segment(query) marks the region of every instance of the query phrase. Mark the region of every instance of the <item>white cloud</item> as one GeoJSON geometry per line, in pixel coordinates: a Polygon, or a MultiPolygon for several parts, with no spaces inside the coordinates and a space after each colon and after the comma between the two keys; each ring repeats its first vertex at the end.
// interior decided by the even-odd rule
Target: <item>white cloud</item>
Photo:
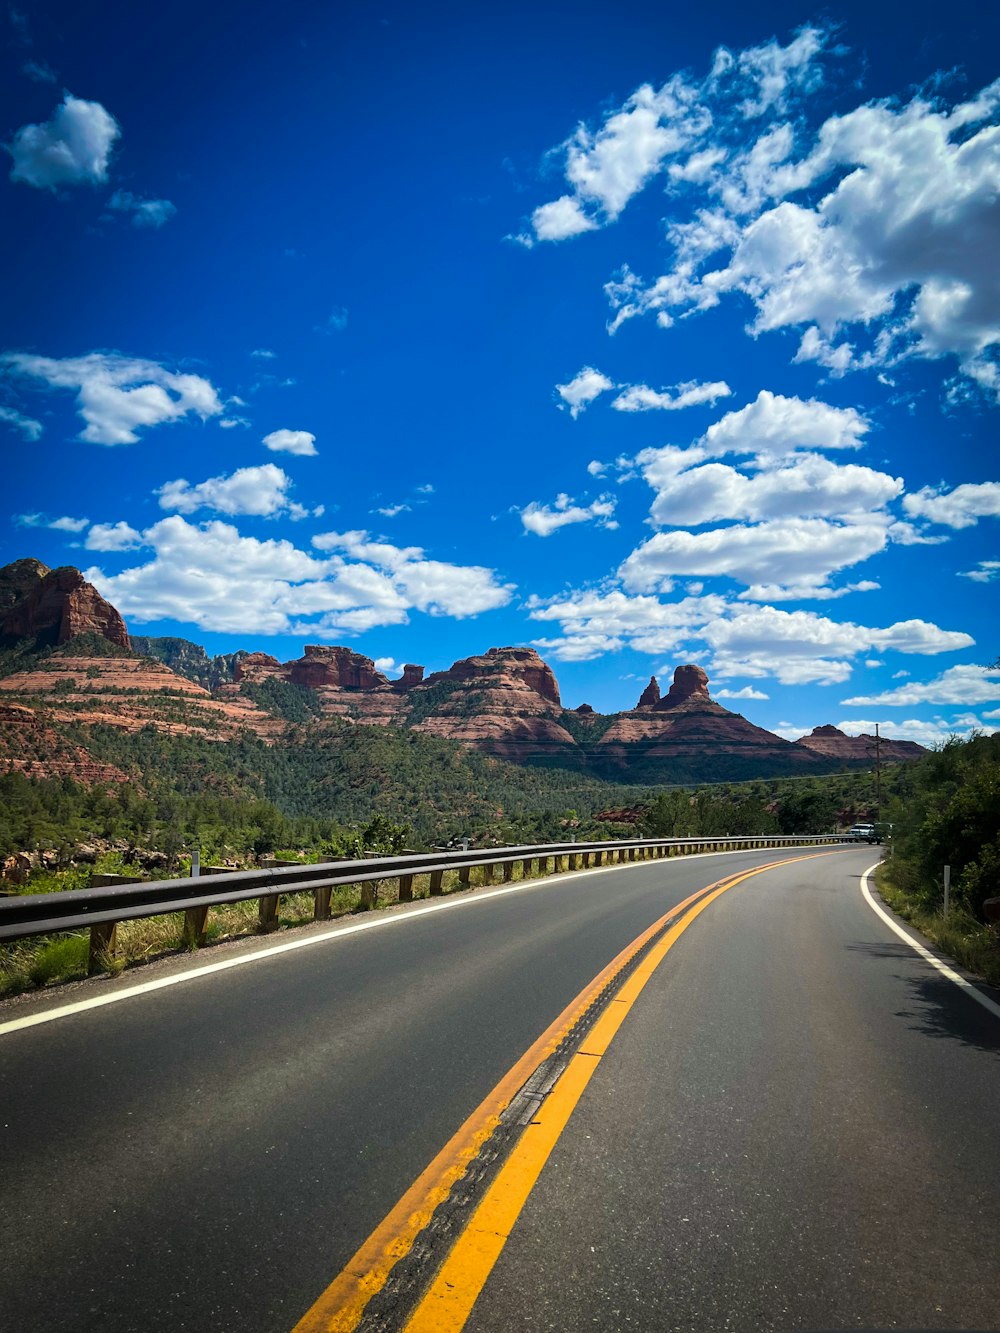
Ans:
{"type": "Polygon", "coordinates": [[[1000,517],[1000,482],[987,482],[978,484],[962,484],[947,492],[943,488],[925,487],[915,493],[904,496],[903,508],[911,517],[922,518],[934,523],[958,529],[974,526],[980,517],[1000,517]]]}
{"type": "MultiPolygon", "coordinates": [[[[992,351],[1000,344],[1000,293],[995,278],[994,202],[1000,181],[999,80],[965,103],[952,106],[918,97],[906,104],[874,102],[828,118],[811,138],[787,121],[769,126],[750,146],[703,175],[708,204],[667,227],[675,259],[669,272],[645,286],[630,274],[607,289],[617,314],[614,323],[648,311],[668,326],[678,314],[708,310],[733,293],[748,296],[757,311],[752,334],[787,328],[803,330],[795,360],[817,362],[839,375],[849,370],[889,368],[908,358],[956,357],[962,372],[990,394],[1000,395],[1000,374],[992,351]]],[[[773,93],[762,93],[752,105],[755,116],[779,105],[773,93]]],[[[776,87],[785,75],[775,70],[776,87]]]]}
{"type": "Polygon", "coordinates": [[[644,385],[630,385],[613,401],[612,406],[615,410],[629,412],[656,410],[678,410],[691,406],[707,403],[711,404],[721,397],[731,396],[732,391],[724,381],[700,384],[693,382],[683,383],[670,390],[654,390],[644,385]]]}
{"type": "Polygon", "coordinates": [[[84,543],[85,549],[100,552],[117,552],[135,549],[143,545],[142,534],[123,521],[112,524],[93,524],[84,543]]]}
{"type": "MultiPolygon", "coordinates": [[[[556,200],[536,208],[532,216],[532,225],[536,239],[540,241],[558,241],[596,229],[598,224],[584,213],[577,201],[570,196],[563,196],[556,200]]],[[[524,238],[530,243],[530,238],[524,238]]]]}
{"type": "Polygon", "coordinates": [[[14,409],[0,406],[0,421],[6,422],[13,427],[21,431],[27,441],[34,442],[41,438],[43,431],[42,423],[26,416],[14,409]]]}
{"type": "Polygon", "coordinates": [[[882,739],[912,741],[929,748],[940,745],[952,737],[967,738],[974,729],[992,733],[999,729],[985,723],[976,715],[964,714],[949,721],[942,717],[930,719],[884,720],[852,719],[842,720],[834,725],[849,735],[874,735],[875,725],[879,726],[882,739]]]}
{"type": "Polygon", "coordinates": [[[564,404],[569,407],[571,415],[574,419],[602,393],[615,387],[612,381],[592,367],[585,367],[566,385],[556,385],[556,389],[564,404]]]}
{"type": "Polygon", "coordinates": [[[618,572],[629,591],[654,592],[665,577],[679,576],[728,577],[747,585],[770,584],[785,586],[791,575],[795,588],[823,588],[832,573],[866,559],[882,550],[886,543],[886,523],[877,516],[860,516],[855,522],[833,522],[823,518],[770,520],[754,525],[738,524],[697,534],[682,530],[656,534],[636,549],[624,562],[618,572]]]}
{"type": "Polygon", "coordinates": [[[589,475],[596,477],[603,475],[608,469],[609,465],[598,460],[591,460],[587,465],[587,471],[589,475]]]}
{"type": "Polygon", "coordinates": [[[734,92],[745,94],[739,108],[746,118],[756,118],[771,110],[785,112],[789,91],[796,90],[812,91],[821,78],[815,62],[825,42],[825,34],[820,30],[806,25],[785,48],[773,40],[735,55],[723,47],[716,52],[713,67],[713,77],[717,83],[731,82],[734,92]]]}
{"type": "Polygon", "coordinates": [[[111,151],[121,131],[113,116],[100,104],[79,99],[67,93],[48,121],[42,124],[30,124],[19,128],[7,148],[14,162],[10,176],[13,181],[20,181],[39,189],[56,189],[59,185],[96,184],[106,181],[111,151]]]}
{"type": "Polygon", "coordinates": [[[392,657],[379,657],[374,659],[374,666],[376,670],[388,675],[394,674],[399,668],[392,657]]]}
{"type": "Polygon", "coordinates": [[[171,201],[164,199],[143,198],[126,191],[119,190],[114,193],[108,202],[108,207],[113,210],[131,214],[133,223],[136,227],[159,229],[177,213],[176,207],[171,201]]]}
{"type": "MultiPolygon", "coordinates": [[[[650,511],[654,522],[661,526],[695,526],[718,520],[742,518],[748,520],[845,516],[881,509],[903,490],[903,481],[865,467],[836,464],[814,453],[794,456],[783,466],[769,466],[749,476],[727,465],[712,462],[672,474],[658,491],[650,511]]],[[[653,485],[658,475],[656,450],[639,457],[645,460],[644,474],[653,485]]]]}
{"type": "Polygon", "coordinates": [[[264,348],[258,348],[252,350],[250,354],[252,358],[264,360],[270,360],[275,359],[276,353],[272,350],[264,348]]]}
{"type": "Polygon", "coordinates": [[[578,505],[564,492],[556,498],[552,507],[531,501],[519,514],[525,529],[541,537],[546,537],[561,527],[578,523],[594,521],[597,526],[612,529],[618,526],[613,517],[617,502],[613,496],[603,495],[586,507],[578,505]]]}
{"type": "Polygon", "coordinates": [[[959,576],[981,583],[991,582],[1000,577],[1000,560],[980,560],[975,569],[967,571],[958,571],[959,576]]]}
{"type": "Polygon", "coordinates": [[[194,486],[184,478],[166,482],[156,490],[161,508],[190,515],[203,507],[229,516],[248,515],[270,517],[286,512],[293,518],[305,517],[307,510],[290,500],[288,493],[293,484],[291,478],[280,468],[271,463],[256,467],[241,468],[228,476],[214,477],[194,486]]]}
{"type": "Polygon", "coordinates": [[[404,503],[397,503],[374,509],[372,512],[387,518],[392,518],[397,516],[401,513],[411,511],[411,505],[404,503]]]}
{"type": "Polygon", "coordinates": [[[75,534],[81,532],[88,526],[89,520],[85,518],[76,518],[69,516],[64,516],[52,519],[40,513],[33,513],[17,515],[14,520],[19,526],[38,528],[46,528],[52,530],[69,532],[75,534]]]}
{"type": "Polygon", "coordinates": [[[315,445],[315,435],[307,431],[283,429],[279,429],[265,436],[262,442],[270,451],[288,453],[299,456],[315,456],[317,452],[315,445]]]}
{"type": "Polygon", "coordinates": [[[0,364],[19,374],[42,381],[50,388],[76,389],[79,414],[87,424],[79,438],[89,442],[110,445],[136,443],[139,430],[182,419],[190,413],[203,419],[220,414],[223,410],[215,389],[207,379],[193,374],[172,372],[155,362],[124,357],[117,353],[93,353],[81,357],[56,359],[25,353],[7,353],[0,357],[0,364]]]}
{"type": "Polygon", "coordinates": [[[912,682],[874,696],[858,696],[842,700],[844,707],[881,705],[894,707],[921,704],[972,705],[1000,699],[1000,670],[976,665],[959,665],[946,670],[938,677],[928,682],[912,682]]]}
{"type": "MultiPolygon", "coordinates": [[[[196,526],[176,513],[159,521],[134,538],[153,551],[153,559],[111,577],[95,567],[84,575],[128,617],[138,623],[169,619],[217,632],[309,635],[322,640],[357,633],[376,626],[405,623],[413,608],[431,615],[470,616],[508,603],[513,587],[499,584],[493,571],[478,567],[461,567],[427,559],[420,548],[398,548],[368,540],[367,533],[326,534],[314,540],[317,549],[333,552],[325,558],[302,551],[284,539],[263,541],[241,535],[233,525],[215,519],[196,526]]],[[[127,524],[101,525],[106,532],[122,531],[122,544],[113,549],[125,549],[127,524]]]]}
{"type": "Polygon", "coordinates": [[[868,420],[854,408],[838,408],[815,399],[804,400],[761,390],[754,402],[737,411],[728,413],[706,431],[703,441],[705,449],[716,455],[730,453],[741,455],[752,454],[778,456],[802,450],[827,449],[859,449],[869,428],[868,420]]]}
{"type": "Polygon", "coordinates": [[[739,690],[731,690],[724,688],[715,691],[715,697],[719,699],[742,700],[768,700],[770,696],[765,692],[757,690],[749,685],[739,690]]]}

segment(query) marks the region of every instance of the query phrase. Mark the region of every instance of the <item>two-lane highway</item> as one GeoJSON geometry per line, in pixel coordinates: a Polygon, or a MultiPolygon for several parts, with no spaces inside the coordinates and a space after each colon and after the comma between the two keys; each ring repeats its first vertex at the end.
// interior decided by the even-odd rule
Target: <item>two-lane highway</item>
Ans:
{"type": "MultiPolygon", "coordinates": [[[[191,979],[32,1026],[15,1028],[16,1019],[66,1002],[48,995],[0,1007],[0,1223],[5,1247],[0,1306],[5,1328],[289,1331],[468,1116],[565,1006],[643,929],[702,886],[742,869],[801,854],[739,852],[566,875],[510,889],[427,903],[334,928],[312,927],[294,939],[316,941],[292,951],[258,942],[178,961],[154,973],[191,979]],[[263,955],[225,971],[219,960],[263,955]]],[[[523,1262],[513,1242],[540,1225],[533,1243],[541,1267],[488,1284],[473,1315],[484,1327],[630,1327],[613,1310],[627,1307],[632,1326],[679,1328],[796,1326],[746,1323],[749,1308],[703,1306],[690,1277],[704,1254],[709,1289],[719,1264],[733,1264],[732,1251],[711,1249],[727,1217],[746,1217],[758,1235],[774,1231],[770,1198],[797,1189],[806,1202],[775,1233],[814,1238],[794,1251],[796,1266],[830,1242],[823,1274],[860,1247],[830,1240],[852,1226],[851,1194],[834,1210],[829,1232],[803,1227],[816,1182],[829,1177],[834,1143],[846,1158],[871,1134],[870,1109],[851,1090],[859,1012],[868,1036],[857,1053],[863,1071],[884,1070],[888,1088],[918,1084],[932,1109],[915,1118],[913,1151],[922,1170],[962,1105],[968,1168],[988,1141],[979,1119],[996,1126],[996,1035],[986,1024],[973,1041],[949,1007],[937,1011],[940,1037],[917,1027],[912,1049],[870,1035],[910,1024],[889,975],[914,967],[900,943],[859,899],[857,875],[872,860],[870,849],[836,852],[757,876],[708,905],[659,967],[610,1049],[591,1089],[599,1104],[580,1102],[556,1151],[574,1151],[587,1114],[611,1133],[558,1174],[554,1153],[489,1283],[502,1279],[502,1264],[523,1262]],[[691,1305],[654,1319],[666,1275],[653,1259],[644,1271],[624,1262],[631,1254],[675,1251],[652,1201],[683,1198],[687,1223],[708,1229],[684,1252],[691,1305]],[[578,1303],[563,1278],[598,1267],[537,1239],[554,1231],[630,1274],[612,1305],[600,1298],[600,1282],[578,1303]],[[693,1157],[663,1149],[700,1124],[705,1132],[693,1157]],[[746,1163],[732,1182],[720,1176],[720,1150],[746,1163]],[[627,1066],[609,1100],[599,1080],[621,1059],[627,1066]],[[720,1149],[717,1131],[733,1122],[744,1126],[736,1144],[720,1149]],[[579,1220],[608,1219],[599,1245],[579,1220]],[[621,1230],[622,1211],[647,1222],[647,1231],[621,1230]],[[966,1051],[971,1063],[930,1052],[966,1051]],[[796,1109],[791,1117],[782,1089],[791,1087],[796,1109]]],[[[954,1212],[971,1179],[951,1147],[941,1146],[934,1188],[954,1212]]],[[[977,1260],[971,1225],[960,1232],[962,1256],[948,1250],[933,1261],[962,1273],[977,1260]]],[[[134,988],[140,975],[73,988],[72,1001],[134,988]]],[[[926,1206],[899,1233],[939,1246],[926,1206]]],[[[877,1196],[891,1199],[900,1150],[878,1178],[877,1196]]],[[[910,1112],[908,1100],[880,1104],[880,1115],[910,1112]]],[[[980,1191],[976,1224],[996,1223],[980,1191]]],[[[738,1271],[753,1271],[755,1250],[740,1252],[738,1271]]],[[[893,1128],[894,1143],[908,1144],[905,1129],[893,1128]]]]}

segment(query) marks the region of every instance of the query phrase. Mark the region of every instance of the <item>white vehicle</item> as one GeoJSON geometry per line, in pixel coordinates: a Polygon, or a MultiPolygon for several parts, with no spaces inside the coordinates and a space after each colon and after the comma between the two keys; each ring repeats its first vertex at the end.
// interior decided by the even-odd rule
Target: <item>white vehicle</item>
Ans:
{"type": "Polygon", "coordinates": [[[849,830],[847,836],[848,840],[859,842],[877,843],[881,840],[875,825],[871,823],[856,823],[849,830]]]}

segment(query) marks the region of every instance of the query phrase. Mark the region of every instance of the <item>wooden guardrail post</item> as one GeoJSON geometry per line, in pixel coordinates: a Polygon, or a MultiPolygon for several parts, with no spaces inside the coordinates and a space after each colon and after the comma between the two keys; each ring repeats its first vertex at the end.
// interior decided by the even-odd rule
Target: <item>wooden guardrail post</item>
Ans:
{"type": "Polygon", "coordinates": [[[579,862],[578,854],[574,853],[570,853],[568,857],[568,866],[569,870],[574,871],[578,869],[578,860],[579,862]]]}
{"type": "Polygon", "coordinates": [[[108,922],[91,924],[89,935],[90,939],[89,946],[88,974],[91,975],[103,969],[114,955],[116,944],[117,922],[108,922]]]}
{"type": "Polygon", "coordinates": [[[200,948],[205,944],[209,908],[208,904],[185,909],[182,937],[183,946],[189,949],[200,948]]]}
{"type": "Polygon", "coordinates": [[[458,876],[460,885],[464,888],[468,888],[470,883],[470,873],[471,867],[467,866],[459,867],[458,876]]]}
{"type": "Polygon", "coordinates": [[[522,860],[522,879],[526,879],[530,877],[532,872],[532,858],[527,858],[522,860]]]}
{"type": "Polygon", "coordinates": [[[261,897],[259,901],[259,929],[261,933],[272,933],[278,929],[278,915],[280,894],[269,894],[261,897]]]}
{"type": "Polygon", "coordinates": [[[514,865],[513,861],[508,860],[503,863],[503,882],[507,883],[511,881],[513,877],[514,865]]]}
{"type": "Polygon", "coordinates": [[[325,920],[330,918],[331,910],[332,886],[322,886],[315,889],[314,920],[325,920]]]}
{"type": "Polygon", "coordinates": [[[443,870],[435,870],[430,872],[429,879],[429,896],[441,896],[443,892],[442,882],[443,874],[443,870]]]}
{"type": "Polygon", "coordinates": [[[370,881],[362,881],[359,887],[360,893],[359,906],[360,910],[372,910],[377,906],[378,888],[377,881],[370,881]]]}
{"type": "Polygon", "coordinates": [[[413,901],[413,874],[405,874],[399,876],[398,885],[398,900],[400,903],[413,901]]]}

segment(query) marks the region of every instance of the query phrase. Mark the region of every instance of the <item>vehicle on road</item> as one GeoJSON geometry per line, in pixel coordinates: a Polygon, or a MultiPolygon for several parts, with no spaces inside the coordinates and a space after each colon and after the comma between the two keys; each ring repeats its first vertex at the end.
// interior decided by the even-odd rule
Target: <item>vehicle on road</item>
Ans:
{"type": "Polygon", "coordinates": [[[871,823],[855,823],[849,830],[847,836],[848,840],[858,842],[866,842],[870,844],[881,843],[882,837],[876,825],[871,823]]]}

